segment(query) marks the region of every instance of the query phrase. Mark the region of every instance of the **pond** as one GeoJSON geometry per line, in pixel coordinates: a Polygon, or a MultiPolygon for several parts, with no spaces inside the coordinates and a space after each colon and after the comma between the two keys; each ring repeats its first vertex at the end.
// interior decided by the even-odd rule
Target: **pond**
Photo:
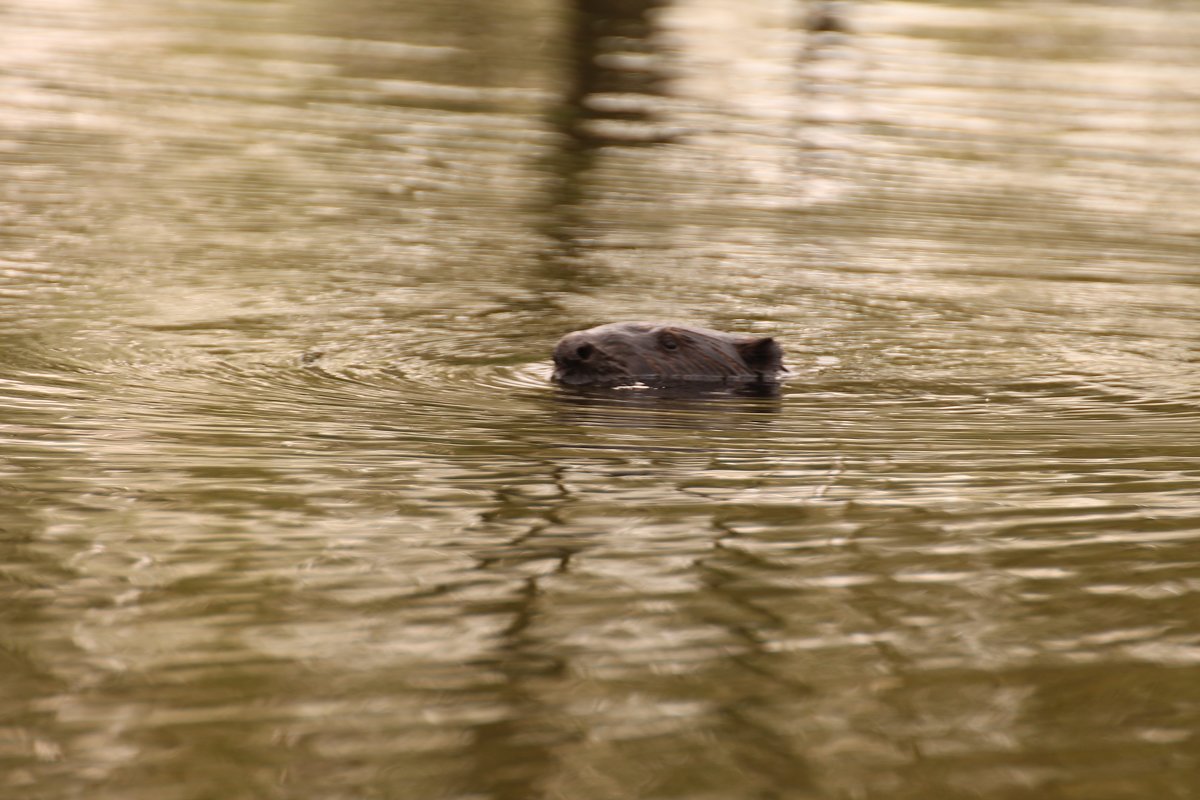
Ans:
{"type": "Polygon", "coordinates": [[[1127,798],[1196,798],[1200,784],[1200,9],[1170,1],[797,3],[793,0],[613,0],[399,3],[382,0],[10,0],[0,14],[0,796],[22,800],[333,800],[1127,798]],[[675,320],[777,338],[791,370],[778,392],[579,390],[551,383],[549,353],[562,333],[613,320],[675,320]]]}

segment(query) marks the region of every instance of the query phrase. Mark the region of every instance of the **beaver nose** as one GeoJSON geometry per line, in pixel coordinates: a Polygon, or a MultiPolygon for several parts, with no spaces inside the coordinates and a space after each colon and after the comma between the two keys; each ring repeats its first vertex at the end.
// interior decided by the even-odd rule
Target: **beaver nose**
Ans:
{"type": "Polygon", "coordinates": [[[592,359],[598,353],[595,345],[583,338],[571,336],[563,339],[556,348],[554,354],[555,362],[565,366],[580,366],[592,359]]]}

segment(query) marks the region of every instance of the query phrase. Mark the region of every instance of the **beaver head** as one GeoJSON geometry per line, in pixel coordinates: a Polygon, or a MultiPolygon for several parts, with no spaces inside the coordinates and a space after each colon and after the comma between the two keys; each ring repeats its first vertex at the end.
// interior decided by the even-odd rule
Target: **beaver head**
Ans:
{"type": "Polygon", "coordinates": [[[649,322],[625,322],[604,325],[567,334],[555,346],[553,379],[566,384],[628,384],[638,382],[707,381],[772,381],[786,369],[782,363],[782,350],[773,338],[734,334],[689,325],[649,322]]]}

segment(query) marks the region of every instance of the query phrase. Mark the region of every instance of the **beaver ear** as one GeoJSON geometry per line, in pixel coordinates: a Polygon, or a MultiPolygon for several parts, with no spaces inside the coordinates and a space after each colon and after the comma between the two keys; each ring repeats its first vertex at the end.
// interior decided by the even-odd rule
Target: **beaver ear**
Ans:
{"type": "Polygon", "coordinates": [[[778,343],[771,337],[745,337],[734,344],[737,350],[749,368],[757,372],[770,372],[784,369],[782,362],[782,350],[778,343]]]}

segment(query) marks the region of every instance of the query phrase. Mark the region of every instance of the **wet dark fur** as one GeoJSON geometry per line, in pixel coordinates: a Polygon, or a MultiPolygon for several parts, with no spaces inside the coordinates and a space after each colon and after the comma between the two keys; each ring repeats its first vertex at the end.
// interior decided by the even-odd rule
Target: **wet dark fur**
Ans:
{"type": "Polygon", "coordinates": [[[786,369],[782,363],[782,350],[773,338],[734,334],[689,325],[647,322],[625,322],[609,324],[567,334],[555,346],[553,379],[564,384],[628,384],[640,382],[709,381],[774,381],[786,369]]]}

